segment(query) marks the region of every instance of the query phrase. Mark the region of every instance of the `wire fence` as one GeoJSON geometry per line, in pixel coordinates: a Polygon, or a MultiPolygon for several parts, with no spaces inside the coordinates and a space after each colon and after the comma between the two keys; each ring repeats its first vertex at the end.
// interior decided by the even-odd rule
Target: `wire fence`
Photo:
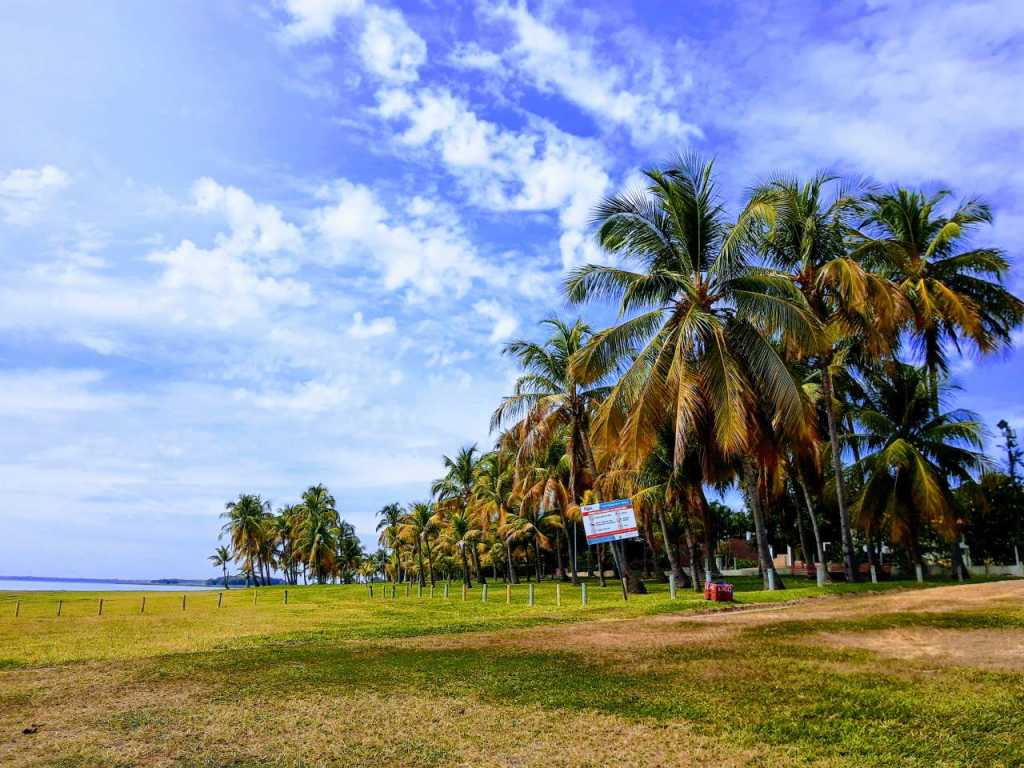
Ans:
{"type": "Polygon", "coordinates": [[[646,595],[629,595],[624,587],[610,579],[606,588],[584,582],[577,585],[556,582],[519,584],[497,583],[478,585],[468,588],[460,582],[441,582],[433,585],[427,584],[380,582],[325,589],[317,587],[269,588],[173,592],[56,593],[0,593],[0,619],[64,619],[119,616],[161,616],[258,609],[297,607],[313,608],[365,604],[444,602],[455,604],[516,605],[531,607],[542,605],[546,608],[602,606],[634,600],[676,600],[679,595],[698,597],[692,593],[677,590],[674,580],[646,595]]]}

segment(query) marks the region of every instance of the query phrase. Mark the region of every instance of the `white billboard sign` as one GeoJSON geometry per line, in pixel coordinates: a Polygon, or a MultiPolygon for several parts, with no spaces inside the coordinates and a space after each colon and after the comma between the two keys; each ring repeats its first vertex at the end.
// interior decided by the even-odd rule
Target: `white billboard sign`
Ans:
{"type": "Polygon", "coordinates": [[[588,545],[596,544],[639,537],[637,525],[631,499],[620,499],[580,507],[588,545]]]}

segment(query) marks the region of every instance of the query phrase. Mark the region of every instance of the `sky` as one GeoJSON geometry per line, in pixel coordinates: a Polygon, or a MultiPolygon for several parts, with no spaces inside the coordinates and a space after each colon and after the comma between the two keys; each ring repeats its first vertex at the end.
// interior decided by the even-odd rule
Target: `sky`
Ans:
{"type": "MultiPolygon", "coordinates": [[[[978,238],[1018,262],[1024,226],[1024,4],[1018,0],[890,2],[572,2],[312,0],[71,3],[6,0],[0,26],[0,259],[0,513],[5,537],[0,574],[149,577],[216,575],[206,559],[216,545],[224,504],[242,491],[262,494],[277,506],[295,501],[306,486],[323,481],[367,545],[373,544],[374,512],[387,502],[423,499],[444,455],[468,444],[490,445],[489,416],[517,373],[500,348],[511,337],[537,337],[537,321],[554,313],[602,325],[614,317],[607,307],[567,307],[558,288],[567,268],[606,259],[594,243],[589,217],[597,200],[637,184],[639,171],[691,149],[716,159],[723,201],[735,213],[748,186],[776,171],[807,175],[819,169],[990,200],[997,220],[978,238]]],[[[991,431],[1001,417],[1024,429],[1024,354],[1011,352],[993,359],[957,359],[958,405],[976,410],[991,431]]],[[[1009,285],[1024,295],[1024,270],[1016,268],[1009,285]]]]}

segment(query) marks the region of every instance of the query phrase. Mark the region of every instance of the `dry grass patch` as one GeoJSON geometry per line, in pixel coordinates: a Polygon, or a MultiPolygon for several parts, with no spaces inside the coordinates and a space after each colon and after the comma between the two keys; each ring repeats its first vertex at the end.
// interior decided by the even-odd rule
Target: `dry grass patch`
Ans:
{"type": "Polygon", "coordinates": [[[928,627],[884,630],[873,632],[838,632],[822,633],[814,638],[814,642],[822,642],[835,647],[860,649],[895,659],[926,662],[941,667],[952,665],[999,671],[1024,672],[1024,630],[959,630],[928,627]]]}

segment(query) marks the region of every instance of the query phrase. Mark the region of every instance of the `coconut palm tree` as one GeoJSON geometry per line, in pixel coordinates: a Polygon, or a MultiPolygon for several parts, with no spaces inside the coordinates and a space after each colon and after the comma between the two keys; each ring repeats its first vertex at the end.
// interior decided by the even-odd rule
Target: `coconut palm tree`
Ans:
{"type": "MultiPolygon", "coordinates": [[[[750,448],[750,427],[759,397],[769,400],[783,423],[800,418],[800,392],[776,343],[811,350],[819,345],[819,326],[789,276],[748,265],[744,254],[748,225],[728,226],[715,188],[712,163],[689,154],[667,168],[646,170],[648,187],[606,199],[595,211],[599,241],[606,250],[640,265],[639,271],[604,265],[588,265],[572,271],[564,286],[572,303],[604,298],[618,299],[621,322],[594,335],[573,361],[573,372],[581,382],[617,379],[593,419],[595,439],[606,452],[620,453],[626,464],[637,468],[653,450],[659,427],[668,417],[675,431],[673,472],[682,474],[688,453],[696,449],[703,482],[721,482],[721,471],[750,448]]],[[[696,516],[707,515],[710,508],[699,480],[684,496],[696,516]]],[[[705,525],[705,551],[713,552],[710,523],[705,525]]]]}
{"type": "MultiPolygon", "coordinates": [[[[852,342],[877,356],[888,351],[905,307],[888,280],[867,270],[850,252],[847,241],[862,211],[861,199],[866,187],[860,182],[846,182],[826,173],[820,173],[805,181],[790,177],[774,177],[753,190],[741,219],[760,256],[771,266],[789,274],[811,312],[824,329],[817,344],[806,349],[820,375],[820,402],[826,413],[839,517],[845,576],[851,582],[857,574],[840,442],[838,403],[833,378],[845,373],[852,342]]],[[[790,426],[799,429],[799,419],[790,426]]]]}
{"type": "Polygon", "coordinates": [[[215,550],[214,554],[208,558],[214,567],[221,567],[222,569],[224,588],[229,589],[227,568],[232,559],[232,555],[227,547],[220,545],[215,550]]]}
{"type": "MultiPolygon", "coordinates": [[[[460,512],[465,516],[468,512],[477,474],[477,466],[479,462],[478,449],[475,445],[461,448],[454,458],[445,455],[442,460],[447,474],[432,483],[431,490],[436,500],[435,508],[441,519],[451,511],[460,512]]],[[[477,578],[481,584],[486,583],[486,579],[480,567],[479,558],[475,543],[469,545],[470,555],[477,578]]],[[[464,553],[469,542],[465,540],[461,548],[464,553]]],[[[469,581],[466,586],[472,586],[469,581]]],[[[468,572],[464,577],[468,579],[468,572]]]]}
{"type": "Polygon", "coordinates": [[[399,550],[401,545],[401,528],[404,511],[399,503],[389,503],[376,513],[379,519],[376,528],[378,534],[378,541],[380,545],[391,550],[395,566],[394,577],[396,582],[400,582],[402,574],[399,550]]]}
{"type": "MultiPolygon", "coordinates": [[[[591,337],[591,329],[579,319],[571,324],[553,316],[540,323],[549,335],[540,343],[520,339],[507,344],[502,352],[516,358],[524,372],[516,381],[512,395],[505,397],[492,416],[492,430],[508,426],[518,432],[519,450],[516,464],[521,466],[548,451],[553,441],[563,440],[567,459],[569,503],[562,516],[578,504],[584,490],[592,487],[597,471],[590,436],[591,416],[597,405],[607,396],[609,388],[601,385],[584,386],[576,379],[570,363],[591,337]]],[[[575,526],[570,537],[566,527],[567,539],[572,542],[569,553],[570,562],[574,563],[575,526]]],[[[577,576],[573,567],[571,577],[576,584],[577,576]]]]}
{"type": "Polygon", "coordinates": [[[480,539],[480,532],[471,522],[468,514],[464,510],[460,509],[446,516],[446,521],[451,539],[459,551],[462,564],[463,583],[469,589],[472,585],[466,550],[475,548],[480,539]]]}
{"type": "MultiPolygon", "coordinates": [[[[852,510],[867,531],[884,531],[893,542],[906,548],[911,562],[922,564],[921,536],[929,528],[954,544],[954,566],[959,568],[959,547],[955,545],[958,528],[956,505],[950,490],[950,479],[963,482],[988,466],[988,460],[978,451],[982,446],[982,428],[973,413],[961,410],[933,413],[933,385],[929,371],[894,361],[865,377],[865,404],[855,410],[854,417],[861,430],[848,438],[870,452],[861,459],[867,481],[852,510]]],[[[945,382],[939,378],[940,405],[945,382]]]]}
{"type": "Polygon", "coordinates": [[[309,572],[317,582],[323,584],[334,571],[337,563],[337,548],[339,521],[335,499],[322,484],[309,487],[303,494],[299,506],[300,513],[295,545],[309,572]]]}
{"type": "Polygon", "coordinates": [[[1024,321],[1024,303],[1002,285],[1010,266],[1003,252],[995,247],[971,247],[971,237],[980,226],[993,223],[990,206],[980,199],[968,199],[946,216],[939,211],[951,192],[943,190],[931,196],[898,187],[886,193],[869,195],[865,232],[859,234],[859,248],[868,262],[896,284],[912,309],[912,330],[929,377],[933,411],[937,414],[940,377],[949,372],[948,347],[958,349],[966,341],[982,354],[1008,347],[1012,331],[1024,321]]]}
{"type": "MultiPolygon", "coordinates": [[[[477,465],[477,475],[472,503],[476,519],[489,530],[493,528],[500,530],[505,524],[509,511],[519,504],[515,491],[514,458],[504,439],[500,439],[494,450],[482,456],[477,465]]],[[[506,579],[510,584],[518,583],[518,578],[509,541],[503,536],[498,537],[505,551],[506,579]]]]}
{"type": "Polygon", "coordinates": [[[221,535],[228,534],[235,560],[242,563],[247,574],[251,574],[255,586],[259,586],[259,574],[263,569],[261,554],[264,550],[267,530],[265,524],[271,513],[270,502],[262,499],[259,495],[241,493],[237,499],[227,503],[221,517],[228,519],[222,529],[221,535]]]}
{"type": "Polygon", "coordinates": [[[538,583],[542,578],[541,549],[550,549],[551,541],[546,533],[556,529],[561,523],[559,516],[544,509],[542,505],[524,506],[508,514],[502,533],[510,542],[520,543],[533,549],[535,573],[538,583]]]}
{"type": "MultiPolygon", "coordinates": [[[[561,535],[568,531],[568,519],[573,513],[575,506],[571,500],[569,488],[571,473],[569,453],[563,440],[555,440],[550,443],[544,456],[535,458],[529,466],[521,468],[519,475],[519,494],[523,506],[531,509],[535,508],[547,512],[553,512],[558,516],[559,525],[554,528],[554,548],[556,553],[558,578],[563,578],[565,573],[560,542],[561,535]]],[[[574,571],[571,581],[576,584],[578,580],[574,571]]],[[[571,563],[573,553],[569,550],[568,555],[571,563]]]]}
{"type": "Polygon", "coordinates": [[[425,585],[425,578],[423,566],[423,556],[427,557],[427,565],[431,586],[435,583],[432,551],[430,543],[432,537],[438,529],[438,521],[435,515],[433,504],[426,502],[417,502],[410,505],[409,510],[403,517],[401,527],[402,536],[412,545],[417,560],[418,570],[418,579],[421,586],[425,585]]]}

